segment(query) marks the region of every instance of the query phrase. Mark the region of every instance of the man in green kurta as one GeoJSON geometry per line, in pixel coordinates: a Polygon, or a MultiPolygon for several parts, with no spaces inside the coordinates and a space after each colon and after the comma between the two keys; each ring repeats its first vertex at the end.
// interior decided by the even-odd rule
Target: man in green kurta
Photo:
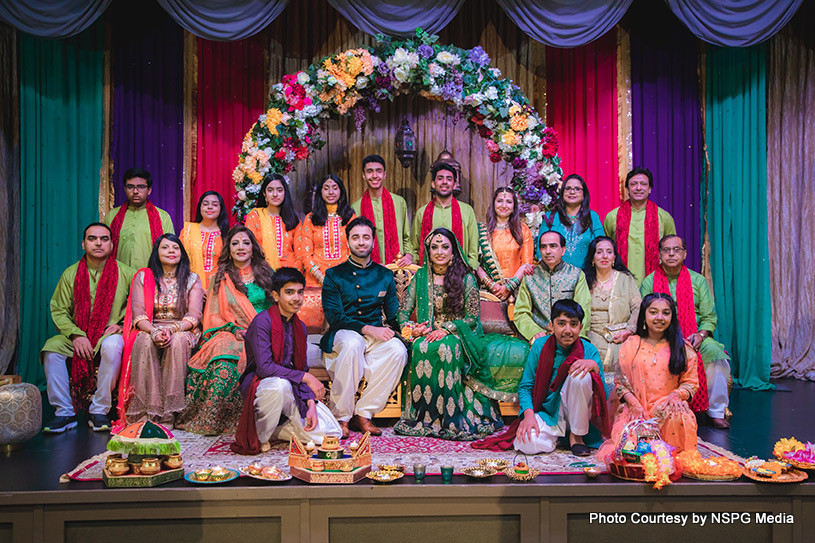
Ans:
{"type": "Polygon", "coordinates": [[[51,316],[60,334],[47,341],[41,353],[47,380],[48,401],[56,408],[56,416],[43,430],[50,433],[60,433],[77,426],[75,405],[87,404],[86,394],[93,393],[89,409],[89,424],[95,431],[110,429],[111,393],[118,378],[124,344],[121,334],[130,284],[135,271],[112,258],[113,243],[109,227],[101,223],[93,223],[84,230],[82,246],[85,254],[82,260],[66,269],[59,280],[50,303],[51,316]],[[99,357],[95,388],[79,386],[77,372],[82,370],[83,362],[87,363],[85,375],[92,386],[95,360],[99,357]]]}
{"type": "Polygon", "coordinates": [[[667,235],[660,240],[659,245],[661,267],[644,279],[640,288],[643,296],[655,291],[664,292],[666,283],[672,297],[676,300],[679,321],[686,337],[701,356],[705,367],[709,397],[708,414],[714,427],[725,429],[730,427],[724,416],[729,403],[728,392],[728,383],[730,375],[730,358],[723,345],[712,338],[717,326],[717,316],[712,295],[706,279],[700,274],[687,268],[684,264],[687,253],[684,240],[677,235],[667,235]],[[688,312],[693,311],[692,315],[683,315],[683,309],[688,312]]]}
{"type": "Polygon", "coordinates": [[[156,207],[148,198],[152,191],[152,178],[149,172],[140,168],[129,168],[124,175],[124,185],[127,203],[112,210],[105,218],[106,224],[110,226],[113,237],[113,256],[119,261],[136,270],[147,265],[155,240],[164,233],[175,233],[169,213],[156,207]]]}
{"type": "Polygon", "coordinates": [[[436,228],[443,227],[452,231],[459,242],[469,265],[475,270],[479,267],[478,253],[479,249],[479,242],[477,222],[473,208],[465,203],[458,201],[453,195],[457,180],[457,172],[451,164],[442,161],[435,164],[431,170],[431,190],[433,197],[431,201],[417,210],[412,229],[411,246],[414,262],[421,265],[423,261],[424,243],[425,237],[436,228]]]}
{"type": "Polygon", "coordinates": [[[606,235],[616,241],[622,259],[637,281],[638,286],[645,276],[652,272],[659,265],[658,242],[663,236],[676,233],[674,220],[668,212],[649,200],[650,193],[653,187],[653,174],[647,168],[636,167],[627,174],[625,183],[629,198],[619,207],[607,213],[603,224],[606,235]]]}
{"type": "Polygon", "coordinates": [[[400,267],[410,265],[413,261],[410,236],[411,235],[406,202],[401,196],[389,192],[384,186],[386,175],[385,161],[380,155],[369,155],[362,160],[363,175],[368,187],[363,197],[353,203],[352,207],[357,216],[364,216],[374,223],[376,231],[376,241],[372,256],[373,260],[384,265],[395,263],[400,267]]]}
{"type": "Polygon", "coordinates": [[[561,233],[554,231],[547,231],[539,234],[538,243],[540,250],[541,260],[532,275],[524,277],[519,288],[514,311],[514,323],[519,332],[531,343],[539,338],[552,333],[550,314],[552,306],[556,301],[563,299],[573,299],[582,307],[584,314],[581,336],[587,336],[590,324],[590,310],[591,296],[583,271],[563,261],[566,245],[565,237],[561,233]]]}

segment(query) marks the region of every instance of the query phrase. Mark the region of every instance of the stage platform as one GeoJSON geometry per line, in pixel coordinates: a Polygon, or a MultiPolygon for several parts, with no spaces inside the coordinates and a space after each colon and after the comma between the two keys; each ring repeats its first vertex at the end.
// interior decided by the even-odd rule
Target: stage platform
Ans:
{"type": "MultiPolygon", "coordinates": [[[[451,484],[442,484],[439,476],[430,476],[420,485],[410,476],[386,487],[362,482],[352,486],[311,486],[296,480],[276,485],[244,478],[209,488],[181,481],[150,489],[106,489],[101,482],[58,483],[60,475],[104,448],[108,435],[92,433],[86,426],[62,435],[38,436],[13,453],[0,457],[0,542],[59,541],[81,542],[104,541],[108,543],[213,541],[370,542],[617,541],[810,542],[815,531],[815,484],[755,484],[746,479],[733,483],[708,483],[684,479],[658,492],[646,484],[623,482],[604,474],[592,481],[580,475],[547,475],[538,477],[535,483],[510,484],[500,477],[483,484],[457,475],[451,484]]],[[[732,406],[735,414],[730,432],[700,428],[701,438],[744,456],[769,456],[774,442],[782,436],[815,441],[815,383],[782,380],[776,392],[732,391],[732,406]]]]}

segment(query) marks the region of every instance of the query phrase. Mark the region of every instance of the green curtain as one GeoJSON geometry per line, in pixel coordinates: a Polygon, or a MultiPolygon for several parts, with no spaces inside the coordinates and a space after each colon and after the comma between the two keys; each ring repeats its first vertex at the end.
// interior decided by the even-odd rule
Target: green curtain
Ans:
{"type": "Polygon", "coordinates": [[[731,365],[734,381],[741,386],[757,390],[773,389],[769,382],[771,355],[771,310],[767,216],[766,45],[745,48],[728,48],[710,47],[706,56],[706,114],[705,133],[710,169],[707,184],[705,214],[710,244],[710,261],[718,318],[717,339],[723,343],[732,357],[731,365]]]}
{"type": "Polygon", "coordinates": [[[20,81],[21,187],[20,195],[21,225],[21,307],[18,370],[24,380],[42,386],[45,381],[38,353],[46,339],[56,333],[49,311],[50,298],[62,271],[80,258],[82,232],[87,224],[98,220],[99,180],[103,147],[104,122],[103,97],[104,39],[102,21],[98,22],[79,35],[63,40],[47,40],[21,34],[19,64],[20,81]]]}

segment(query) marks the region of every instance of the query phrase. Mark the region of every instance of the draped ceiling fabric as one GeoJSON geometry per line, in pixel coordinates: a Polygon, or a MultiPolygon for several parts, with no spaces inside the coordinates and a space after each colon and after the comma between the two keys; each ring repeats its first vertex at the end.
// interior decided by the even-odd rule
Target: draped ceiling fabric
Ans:
{"type": "Polygon", "coordinates": [[[701,271],[700,182],[704,166],[699,77],[697,73],[697,41],[688,30],[671,16],[666,6],[660,2],[637,4],[641,9],[629,15],[631,53],[633,166],[647,166],[653,173],[655,182],[650,199],[671,213],[675,221],[678,233],[686,242],[688,251],[686,264],[693,270],[701,271]],[[666,24],[652,25],[653,20],[665,21],[666,24]]]}
{"type": "Polygon", "coordinates": [[[759,45],[748,48],[707,48],[705,138],[710,166],[708,178],[705,216],[711,248],[710,261],[718,320],[715,338],[723,343],[732,357],[731,365],[734,381],[742,386],[759,390],[775,388],[769,382],[772,344],[771,337],[771,312],[767,212],[767,153],[766,46],[759,45]]]}
{"type": "Polygon", "coordinates": [[[170,213],[178,233],[183,224],[184,193],[182,180],[183,154],[183,30],[176,24],[157,6],[135,6],[125,2],[114,5],[113,40],[113,123],[111,153],[113,158],[115,205],[124,203],[123,174],[130,167],[142,167],[151,174],[153,181],[151,202],[170,213]],[[137,25],[142,29],[137,34],[126,30],[137,25]]]}
{"type": "Polygon", "coordinates": [[[578,2],[571,0],[496,0],[506,13],[524,32],[536,40],[553,47],[569,48],[585,45],[603,36],[616,25],[628,10],[633,0],[593,0],[578,2]]]}
{"type": "Polygon", "coordinates": [[[4,256],[0,261],[0,279],[5,287],[0,290],[0,375],[4,375],[13,358],[17,345],[17,334],[19,321],[20,301],[19,297],[20,263],[19,229],[20,223],[19,199],[20,195],[20,161],[19,90],[17,74],[17,32],[10,26],[0,23],[0,72],[7,75],[0,80],[0,181],[0,251],[4,256]]]}
{"type": "Polygon", "coordinates": [[[619,159],[617,148],[617,135],[616,32],[612,31],[589,45],[570,49],[546,48],[546,68],[547,100],[546,123],[558,131],[559,153],[564,176],[574,173],[581,175],[588,185],[591,197],[591,206],[603,220],[608,212],[620,204],[620,194],[618,189],[619,159]]]}
{"type": "Polygon", "coordinates": [[[715,45],[730,47],[744,47],[757,44],[771,37],[787,24],[801,5],[802,0],[666,0],[672,11],[690,30],[693,34],[705,41],[715,45]]]}
{"type": "Polygon", "coordinates": [[[157,0],[163,9],[183,28],[201,38],[218,41],[233,41],[245,39],[258,33],[268,26],[273,20],[277,18],[288,4],[290,0],[157,0]]]}
{"type": "Polygon", "coordinates": [[[48,310],[50,298],[63,271],[80,259],[82,232],[87,224],[98,220],[99,179],[103,145],[104,121],[103,107],[104,29],[101,22],[74,37],[62,40],[46,40],[22,34],[20,38],[19,73],[20,77],[21,177],[23,190],[20,197],[21,221],[21,310],[19,332],[18,371],[25,381],[44,386],[45,380],[39,352],[48,337],[56,333],[48,310]]]}
{"type": "Polygon", "coordinates": [[[234,183],[232,173],[236,166],[243,138],[247,131],[265,110],[264,86],[265,82],[264,53],[268,38],[265,32],[245,40],[223,43],[198,38],[198,65],[197,146],[196,174],[192,181],[190,214],[184,220],[194,220],[197,203],[202,193],[208,190],[216,190],[225,198],[227,209],[231,211],[234,201],[234,183]]]}
{"type": "Polygon", "coordinates": [[[56,39],[69,37],[78,34],[90,26],[109,6],[112,0],[24,0],[26,1],[0,2],[0,19],[21,31],[38,37],[56,39]]]}
{"type": "Polygon", "coordinates": [[[418,27],[432,34],[436,34],[450,23],[462,7],[464,0],[327,0],[338,12],[359,29],[371,35],[381,34],[397,37],[413,37],[418,27]]]}
{"type": "Polygon", "coordinates": [[[773,311],[772,328],[772,376],[777,377],[790,377],[815,381],[815,299],[812,295],[812,286],[815,282],[815,39],[811,26],[813,8],[806,19],[800,12],[792,24],[771,40],[768,82],[768,176],[772,181],[768,186],[768,227],[773,249],[770,264],[773,311]],[[793,33],[791,27],[797,27],[797,19],[802,23],[793,33]]]}

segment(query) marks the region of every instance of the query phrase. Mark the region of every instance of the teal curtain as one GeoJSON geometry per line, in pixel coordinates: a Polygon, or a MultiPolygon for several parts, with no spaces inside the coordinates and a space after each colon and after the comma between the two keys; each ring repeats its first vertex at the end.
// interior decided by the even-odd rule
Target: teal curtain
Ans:
{"type": "Polygon", "coordinates": [[[39,351],[47,338],[56,333],[49,311],[50,298],[62,271],[80,258],[82,232],[87,224],[98,220],[99,181],[103,148],[104,122],[103,97],[104,39],[102,21],[98,22],[77,36],[62,40],[47,40],[21,34],[19,59],[20,89],[21,184],[20,196],[21,240],[21,306],[18,369],[24,380],[42,386],[46,380],[39,359],[39,351]]]}
{"type": "Polygon", "coordinates": [[[767,202],[766,45],[745,48],[708,48],[706,64],[706,114],[705,133],[710,169],[707,184],[705,215],[710,243],[710,262],[718,320],[717,339],[723,343],[732,357],[731,365],[734,381],[741,386],[757,390],[773,389],[769,382],[771,355],[771,305],[768,246],[767,202]]]}

